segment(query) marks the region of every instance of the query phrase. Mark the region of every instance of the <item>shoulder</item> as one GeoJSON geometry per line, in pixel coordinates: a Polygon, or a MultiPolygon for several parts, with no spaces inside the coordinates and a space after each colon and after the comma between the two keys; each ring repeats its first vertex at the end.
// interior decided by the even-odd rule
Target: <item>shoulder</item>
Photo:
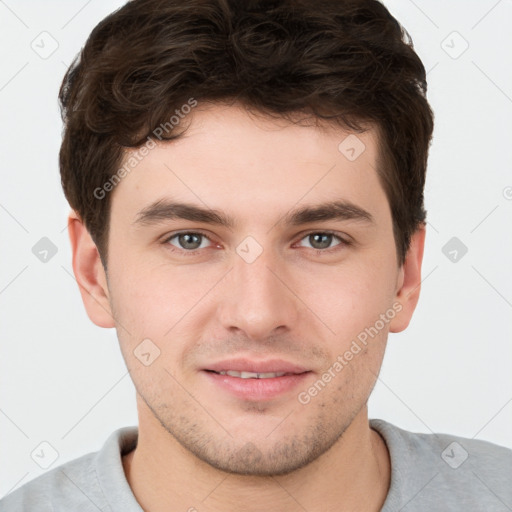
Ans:
{"type": "Polygon", "coordinates": [[[101,493],[98,493],[98,488],[94,462],[95,453],[90,453],[59,466],[37,477],[4,497],[0,502],[0,512],[19,512],[23,511],[54,512],[54,504],[61,506],[68,506],[72,509],[89,510],[91,505],[88,499],[89,495],[100,508],[105,504],[101,502],[101,493]],[[83,487],[84,491],[80,492],[83,487]]]}
{"type": "Polygon", "coordinates": [[[409,503],[403,510],[416,510],[441,509],[449,511],[456,510],[471,510],[506,511],[512,509],[512,450],[483,440],[472,439],[444,433],[435,433],[429,434],[409,432],[382,420],[370,420],[371,427],[379,432],[387,444],[391,460],[391,473],[390,500],[403,507],[409,503]]]}
{"type": "Polygon", "coordinates": [[[137,427],[124,427],[112,433],[99,451],[87,454],[52,469],[23,485],[0,500],[0,512],[61,512],[73,510],[79,510],[83,512],[103,510],[111,510],[111,502],[124,504],[126,511],[139,510],[124,475],[122,464],[122,454],[133,449],[137,439],[137,427]]]}

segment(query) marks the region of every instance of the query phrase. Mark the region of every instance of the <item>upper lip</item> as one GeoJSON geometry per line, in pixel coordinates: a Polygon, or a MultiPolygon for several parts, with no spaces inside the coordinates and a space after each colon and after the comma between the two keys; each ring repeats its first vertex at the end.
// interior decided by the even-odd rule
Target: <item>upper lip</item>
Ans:
{"type": "Polygon", "coordinates": [[[308,369],[300,365],[278,359],[267,360],[259,361],[242,358],[236,358],[234,359],[229,359],[210,364],[204,369],[217,372],[226,371],[251,372],[254,373],[288,373],[299,374],[309,371],[308,369]]]}

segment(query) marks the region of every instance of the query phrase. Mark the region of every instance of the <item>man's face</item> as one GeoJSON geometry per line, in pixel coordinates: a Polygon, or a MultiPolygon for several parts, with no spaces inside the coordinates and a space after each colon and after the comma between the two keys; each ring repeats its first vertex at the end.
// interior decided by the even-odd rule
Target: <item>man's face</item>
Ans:
{"type": "Polygon", "coordinates": [[[155,419],[186,448],[203,460],[223,470],[248,474],[275,474],[288,472],[307,464],[333,446],[353,420],[365,407],[380,367],[392,319],[376,322],[393,307],[403,276],[397,262],[390,207],[377,175],[377,139],[373,129],[356,137],[363,143],[352,151],[353,139],[338,147],[349,134],[335,127],[328,130],[249,116],[241,107],[217,105],[193,112],[192,124],[183,138],[154,148],[113,191],[108,254],[108,295],[124,357],[141,400],[140,416],[155,419]],[[183,208],[173,217],[152,208],[158,202],[185,203],[230,218],[231,226],[196,218],[182,219],[183,208]],[[340,201],[353,207],[340,216],[292,217],[298,210],[340,201]],[[372,326],[371,335],[363,344],[357,336],[372,326]],[[221,375],[222,371],[263,373],[258,380],[252,373],[221,375]],[[353,358],[343,357],[352,348],[353,358]],[[343,360],[342,369],[334,363],[343,360]]]}

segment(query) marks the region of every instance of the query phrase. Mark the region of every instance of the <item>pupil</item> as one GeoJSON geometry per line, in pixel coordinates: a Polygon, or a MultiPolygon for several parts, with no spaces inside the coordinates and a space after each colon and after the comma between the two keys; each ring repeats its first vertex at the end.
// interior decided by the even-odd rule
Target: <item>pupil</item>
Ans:
{"type": "Polygon", "coordinates": [[[180,244],[185,248],[188,249],[194,249],[199,247],[200,243],[199,236],[195,234],[181,234],[179,237],[180,244]]]}
{"type": "Polygon", "coordinates": [[[324,248],[328,248],[329,247],[332,240],[333,235],[329,234],[312,234],[314,235],[310,235],[310,242],[312,246],[318,249],[324,248]]]}

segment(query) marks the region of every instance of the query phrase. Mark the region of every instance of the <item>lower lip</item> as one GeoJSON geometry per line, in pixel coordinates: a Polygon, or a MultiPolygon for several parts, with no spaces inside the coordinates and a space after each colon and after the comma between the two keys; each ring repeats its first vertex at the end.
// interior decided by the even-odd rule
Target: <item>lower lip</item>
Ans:
{"type": "Polygon", "coordinates": [[[209,371],[202,371],[213,383],[240,398],[246,400],[268,400],[291,391],[299,386],[309,376],[311,372],[306,372],[299,374],[287,375],[278,377],[262,379],[252,378],[245,379],[224,375],[209,371]]]}

